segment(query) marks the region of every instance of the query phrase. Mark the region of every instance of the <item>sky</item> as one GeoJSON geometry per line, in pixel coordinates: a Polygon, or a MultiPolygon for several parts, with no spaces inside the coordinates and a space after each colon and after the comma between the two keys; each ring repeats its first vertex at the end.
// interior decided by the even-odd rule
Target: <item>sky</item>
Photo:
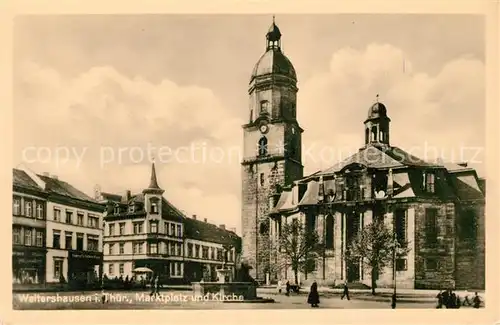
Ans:
{"type": "MultiPolygon", "coordinates": [[[[50,172],[92,196],[97,183],[105,192],[122,193],[128,189],[138,193],[149,184],[151,160],[155,159],[159,184],[165,191],[164,196],[185,213],[240,231],[241,159],[243,132],[241,127],[249,117],[248,85],[252,69],[265,50],[265,34],[272,21],[272,15],[178,15],[128,15],[19,16],[15,19],[13,44],[14,56],[14,167],[21,163],[38,173],[50,172]]],[[[297,70],[298,90],[297,119],[303,130],[303,162],[306,175],[324,169],[359,149],[364,141],[363,122],[376,97],[386,105],[391,122],[391,143],[427,160],[466,161],[478,171],[479,176],[485,176],[485,49],[484,18],[472,15],[327,14],[321,15],[276,15],[276,22],[282,32],[282,49],[297,70]]]]}

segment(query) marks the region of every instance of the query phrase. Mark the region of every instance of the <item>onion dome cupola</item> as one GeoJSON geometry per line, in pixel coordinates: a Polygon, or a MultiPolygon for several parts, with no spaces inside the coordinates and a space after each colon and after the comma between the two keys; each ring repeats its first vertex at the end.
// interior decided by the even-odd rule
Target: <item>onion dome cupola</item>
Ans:
{"type": "Polygon", "coordinates": [[[250,82],[251,83],[257,78],[270,75],[279,75],[290,79],[295,82],[297,81],[296,71],[289,59],[282,53],[281,38],[282,35],[278,26],[277,26],[273,16],[273,21],[266,35],[266,51],[260,58],[253,70],[250,82]]]}
{"type": "Polygon", "coordinates": [[[379,101],[379,96],[377,93],[377,99],[375,103],[370,107],[368,112],[368,116],[364,123],[365,127],[365,145],[376,144],[389,145],[389,139],[390,129],[389,127],[390,123],[390,119],[387,115],[387,109],[385,105],[379,101]]]}

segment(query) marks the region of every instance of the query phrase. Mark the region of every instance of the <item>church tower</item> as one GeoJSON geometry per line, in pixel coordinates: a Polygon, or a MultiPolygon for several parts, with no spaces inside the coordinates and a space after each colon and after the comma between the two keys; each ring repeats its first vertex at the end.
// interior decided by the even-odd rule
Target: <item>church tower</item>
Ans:
{"type": "Polygon", "coordinates": [[[283,186],[291,185],[294,181],[303,177],[303,167],[301,157],[301,136],[303,131],[296,118],[297,78],[295,70],[292,64],[284,54],[281,47],[281,33],[273,18],[273,22],[266,36],[266,50],[256,64],[250,79],[249,88],[249,108],[247,124],[243,125],[244,145],[244,155],[242,165],[242,259],[252,267],[250,273],[255,279],[264,280],[270,262],[269,257],[269,224],[268,213],[276,203],[272,199],[283,186]]]}
{"type": "Polygon", "coordinates": [[[370,107],[367,120],[366,119],[364,123],[365,129],[365,146],[374,145],[389,146],[390,119],[387,114],[387,110],[384,104],[380,103],[378,100],[378,94],[377,97],[377,101],[370,107]]]}

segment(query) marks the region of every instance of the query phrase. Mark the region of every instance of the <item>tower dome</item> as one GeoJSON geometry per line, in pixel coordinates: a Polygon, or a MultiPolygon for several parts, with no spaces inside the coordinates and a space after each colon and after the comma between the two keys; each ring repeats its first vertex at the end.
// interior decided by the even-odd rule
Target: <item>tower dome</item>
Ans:
{"type": "Polygon", "coordinates": [[[272,74],[278,74],[282,76],[288,77],[295,81],[297,80],[296,71],[289,59],[284,55],[281,49],[281,37],[282,35],[279,28],[276,24],[273,16],[273,21],[266,35],[266,52],[260,57],[253,70],[250,81],[251,82],[257,77],[272,74]]]}
{"type": "Polygon", "coordinates": [[[370,108],[368,112],[368,119],[374,119],[382,117],[387,117],[387,110],[385,105],[384,104],[377,101],[377,102],[373,104],[370,108]]]}

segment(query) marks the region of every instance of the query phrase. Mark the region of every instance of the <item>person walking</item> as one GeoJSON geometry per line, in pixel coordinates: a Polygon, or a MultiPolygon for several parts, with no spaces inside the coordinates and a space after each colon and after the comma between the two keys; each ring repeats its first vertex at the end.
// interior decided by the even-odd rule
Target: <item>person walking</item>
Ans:
{"type": "Polygon", "coordinates": [[[476,309],[480,308],[481,303],[481,299],[477,292],[475,292],[475,295],[473,299],[473,308],[477,308],[476,309]]]}
{"type": "Polygon", "coordinates": [[[286,283],[286,296],[289,296],[290,295],[291,285],[290,287],[290,283],[288,280],[286,283]]]}
{"type": "Polygon", "coordinates": [[[150,296],[156,295],[154,296],[156,296],[158,292],[157,293],[158,285],[158,276],[153,276],[155,277],[152,277],[151,285],[151,289],[150,296]]]}
{"type": "Polygon", "coordinates": [[[307,303],[311,305],[311,307],[319,307],[318,304],[320,303],[318,290],[316,281],[314,281],[311,286],[310,291],[308,297],[307,303]]]}
{"type": "Polygon", "coordinates": [[[349,291],[347,280],[344,282],[343,289],[343,293],[341,297],[341,301],[342,300],[345,298],[343,297],[347,297],[347,300],[350,300],[349,291]]]}
{"type": "Polygon", "coordinates": [[[437,304],[436,308],[439,309],[441,309],[443,306],[443,294],[441,290],[440,290],[436,297],[437,299],[437,304]]]}

